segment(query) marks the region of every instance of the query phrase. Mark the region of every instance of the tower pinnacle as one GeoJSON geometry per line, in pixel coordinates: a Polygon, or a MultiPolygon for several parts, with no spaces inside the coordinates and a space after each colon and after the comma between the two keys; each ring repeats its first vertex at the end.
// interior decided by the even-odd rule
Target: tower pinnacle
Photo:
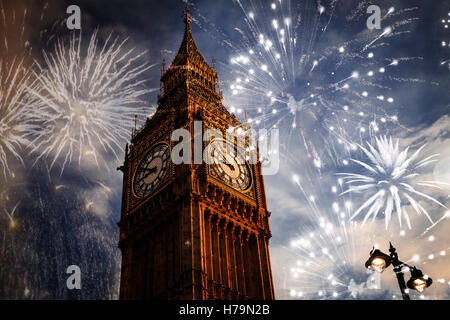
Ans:
{"type": "Polygon", "coordinates": [[[185,12],[185,18],[184,23],[185,21],[186,26],[189,26],[192,20],[191,15],[190,17],[190,12],[189,7],[187,2],[186,1],[185,12]]]}

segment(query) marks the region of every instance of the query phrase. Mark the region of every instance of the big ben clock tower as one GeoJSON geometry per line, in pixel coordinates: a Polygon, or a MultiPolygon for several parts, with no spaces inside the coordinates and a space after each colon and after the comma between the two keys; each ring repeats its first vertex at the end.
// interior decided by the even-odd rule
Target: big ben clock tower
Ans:
{"type": "Polygon", "coordinates": [[[236,142],[216,139],[202,143],[202,148],[209,148],[227,160],[197,163],[194,159],[194,142],[199,141],[195,126],[200,123],[203,131],[213,129],[226,135],[227,130],[242,126],[241,122],[223,106],[221,93],[218,88],[218,76],[215,69],[210,67],[199,51],[191,34],[189,11],[186,7],[184,38],[173,62],[162,74],[161,80],[162,86],[158,101],[158,109],[139,131],[134,132],[121,169],[124,173],[119,246],[122,253],[122,266],[119,299],[274,299],[274,294],[268,244],[271,233],[260,161],[250,163],[238,151],[235,156],[225,155],[221,149],[225,144],[239,151],[247,147],[236,142]],[[186,129],[192,142],[192,159],[189,163],[175,164],[171,156],[177,142],[171,141],[172,133],[179,128],[186,129]]]}

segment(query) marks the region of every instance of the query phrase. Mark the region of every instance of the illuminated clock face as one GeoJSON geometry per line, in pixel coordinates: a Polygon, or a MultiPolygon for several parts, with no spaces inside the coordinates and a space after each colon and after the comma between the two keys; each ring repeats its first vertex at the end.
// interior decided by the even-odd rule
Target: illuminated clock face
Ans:
{"type": "Polygon", "coordinates": [[[134,193],[139,197],[143,197],[152,193],[163,179],[167,172],[169,166],[170,154],[169,146],[165,144],[158,144],[149,151],[142,160],[135,173],[134,182],[134,193]]]}
{"type": "Polygon", "coordinates": [[[240,190],[246,190],[250,187],[251,177],[249,168],[243,156],[239,152],[235,152],[235,155],[226,152],[227,150],[227,144],[219,140],[215,140],[208,145],[208,154],[210,158],[210,163],[217,176],[224,182],[234,188],[240,190]]]}

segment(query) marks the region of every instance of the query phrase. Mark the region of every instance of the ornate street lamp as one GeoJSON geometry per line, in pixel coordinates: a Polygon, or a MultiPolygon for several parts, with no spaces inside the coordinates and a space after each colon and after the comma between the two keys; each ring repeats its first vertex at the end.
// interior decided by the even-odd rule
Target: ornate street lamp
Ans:
{"type": "Polygon", "coordinates": [[[416,290],[421,293],[422,292],[428,287],[432,284],[432,279],[426,275],[424,276],[421,270],[418,269],[414,267],[411,270],[411,279],[407,282],[407,286],[408,288],[416,290]]]}
{"type": "Polygon", "coordinates": [[[390,255],[388,255],[375,248],[370,252],[370,256],[364,265],[369,269],[382,273],[391,263],[393,266],[401,292],[404,300],[410,300],[407,288],[413,289],[421,293],[432,284],[432,279],[426,275],[423,275],[422,271],[399,260],[395,249],[390,242],[390,255]],[[406,284],[405,282],[403,270],[406,266],[411,274],[411,278],[406,284]]]}
{"type": "Polygon", "coordinates": [[[370,254],[370,257],[365,264],[366,268],[373,270],[374,270],[381,273],[382,272],[391,264],[391,257],[383,253],[379,250],[377,249],[373,249],[370,254]]]}

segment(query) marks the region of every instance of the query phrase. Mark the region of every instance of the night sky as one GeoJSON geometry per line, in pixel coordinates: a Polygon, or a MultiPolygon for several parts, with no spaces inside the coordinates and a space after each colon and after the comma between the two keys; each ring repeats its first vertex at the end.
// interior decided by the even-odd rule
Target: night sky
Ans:
{"type": "MultiPolygon", "coordinates": [[[[52,168],[47,157],[35,162],[36,156],[25,146],[20,151],[25,164],[16,161],[9,162],[15,177],[2,177],[0,205],[0,299],[117,299],[120,273],[120,251],[117,247],[122,178],[116,168],[120,166],[126,141],[122,141],[122,148],[117,150],[119,159],[109,154],[105,155],[106,165],[71,163],[62,172],[60,160],[52,168]],[[82,271],[82,290],[67,290],[65,268],[72,264],[78,265],[82,271]],[[16,206],[17,227],[10,229],[8,214],[16,206]]],[[[273,17],[290,15],[270,9],[272,3],[304,13],[301,22],[313,21],[319,6],[325,7],[324,18],[333,2],[335,9],[325,32],[321,31],[305,53],[313,59],[340,43],[350,43],[345,54],[366,55],[352,48],[353,38],[366,28],[365,6],[379,4],[383,16],[392,5],[397,12],[407,8],[415,8],[402,14],[407,18],[414,18],[402,34],[391,39],[386,46],[368,48],[381,56],[380,61],[390,62],[390,57],[404,57],[394,71],[376,81],[378,87],[362,82],[360,88],[370,93],[381,91],[394,98],[394,103],[381,106],[386,113],[399,118],[382,128],[380,133],[400,139],[400,145],[415,150],[425,143],[424,157],[439,152],[439,160],[420,172],[425,176],[450,184],[450,63],[440,64],[450,58],[450,46],[444,47],[442,41],[450,42],[450,32],[441,19],[450,20],[450,4],[446,1],[407,0],[391,1],[323,1],[301,0],[279,4],[279,0],[234,1],[230,0],[189,2],[193,19],[192,32],[198,48],[209,63],[215,57],[227,107],[244,108],[248,100],[235,98],[231,85],[240,76],[230,58],[247,53],[249,42],[257,46],[257,40],[243,41],[239,30],[246,30],[247,10],[241,8],[240,3],[253,8],[263,32],[270,29],[273,17]],[[358,18],[348,20],[349,14],[360,5],[358,18]]],[[[295,130],[289,130],[291,120],[283,120],[277,123],[282,133],[281,162],[278,174],[265,177],[272,235],[270,246],[276,298],[281,299],[400,299],[391,269],[382,274],[380,287],[370,289],[365,284],[371,276],[364,268],[364,263],[374,243],[387,252],[389,239],[396,244],[400,257],[407,261],[417,253],[421,258],[415,264],[428,272],[435,282],[423,297],[414,293],[413,298],[446,299],[450,297],[449,222],[446,218],[424,236],[423,232],[429,225],[425,218],[411,211],[414,228],[399,227],[395,216],[386,231],[382,215],[374,223],[347,231],[351,246],[330,245],[337,254],[334,261],[316,258],[317,269],[324,274],[310,274],[310,282],[304,283],[291,277],[290,266],[299,266],[310,256],[308,252],[300,252],[291,246],[292,239],[304,238],[313,233],[320,237],[322,230],[307,198],[312,194],[317,198],[316,209],[333,219],[332,205],[340,198],[329,189],[336,184],[338,172],[361,172],[359,165],[342,166],[341,159],[365,155],[327,153],[325,149],[336,146],[330,132],[322,130],[328,124],[329,114],[318,112],[304,128],[304,137],[295,130]],[[299,175],[305,193],[301,192],[292,179],[293,175],[299,175]],[[313,167],[314,149],[323,163],[320,168],[313,167]],[[329,273],[337,278],[337,284],[331,284],[329,273]],[[305,143],[312,148],[305,151],[305,143]]],[[[82,35],[86,39],[98,28],[100,43],[104,41],[110,32],[122,39],[129,38],[126,47],[146,54],[139,59],[153,66],[137,79],[146,80],[145,88],[149,92],[143,97],[148,108],[156,108],[162,60],[171,63],[181,43],[184,30],[183,18],[184,2],[175,0],[157,1],[140,0],[116,1],[8,1],[0,0],[8,8],[20,11],[28,7],[25,37],[32,46],[31,58],[44,66],[43,51],[52,52],[56,38],[68,39],[72,33],[64,27],[65,11],[69,5],[77,4],[82,10],[82,35]]],[[[339,54],[332,53],[317,68],[317,73],[296,73],[288,90],[298,101],[306,89],[306,81],[321,86],[344,74],[350,74],[362,58],[345,58],[339,68],[339,54]]],[[[450,209],[450,187],[427,191],[450,209]]],[[[421,203],[436,220],[445,213],[445,209],[423,198],[421,203]]],[[[275,108],[278,104],[264,105],[264,98],[254,97],[262,108],[275,108]]],[[[14,48],[7,51],[1,47],[4,60],[14,55],[14,48]]],[[[330,95],[329,100],[345,101],[345,95],[330,95]]],[[[6,28],[5,36],[12,40],[15,31],[6,28]]],[[[352,201],[361,205],[364,198],[354,196],[352,201]]],[[[331,238],[327,234],[318,243],[325,243],[331,238]]],[[[358,133],[358,141],[369,140],[358,133]]],[[[349,97],[350,104],[359,101],[349,97]]],[[[371,63],[360,62],[365,67],[371,63]]]]}

